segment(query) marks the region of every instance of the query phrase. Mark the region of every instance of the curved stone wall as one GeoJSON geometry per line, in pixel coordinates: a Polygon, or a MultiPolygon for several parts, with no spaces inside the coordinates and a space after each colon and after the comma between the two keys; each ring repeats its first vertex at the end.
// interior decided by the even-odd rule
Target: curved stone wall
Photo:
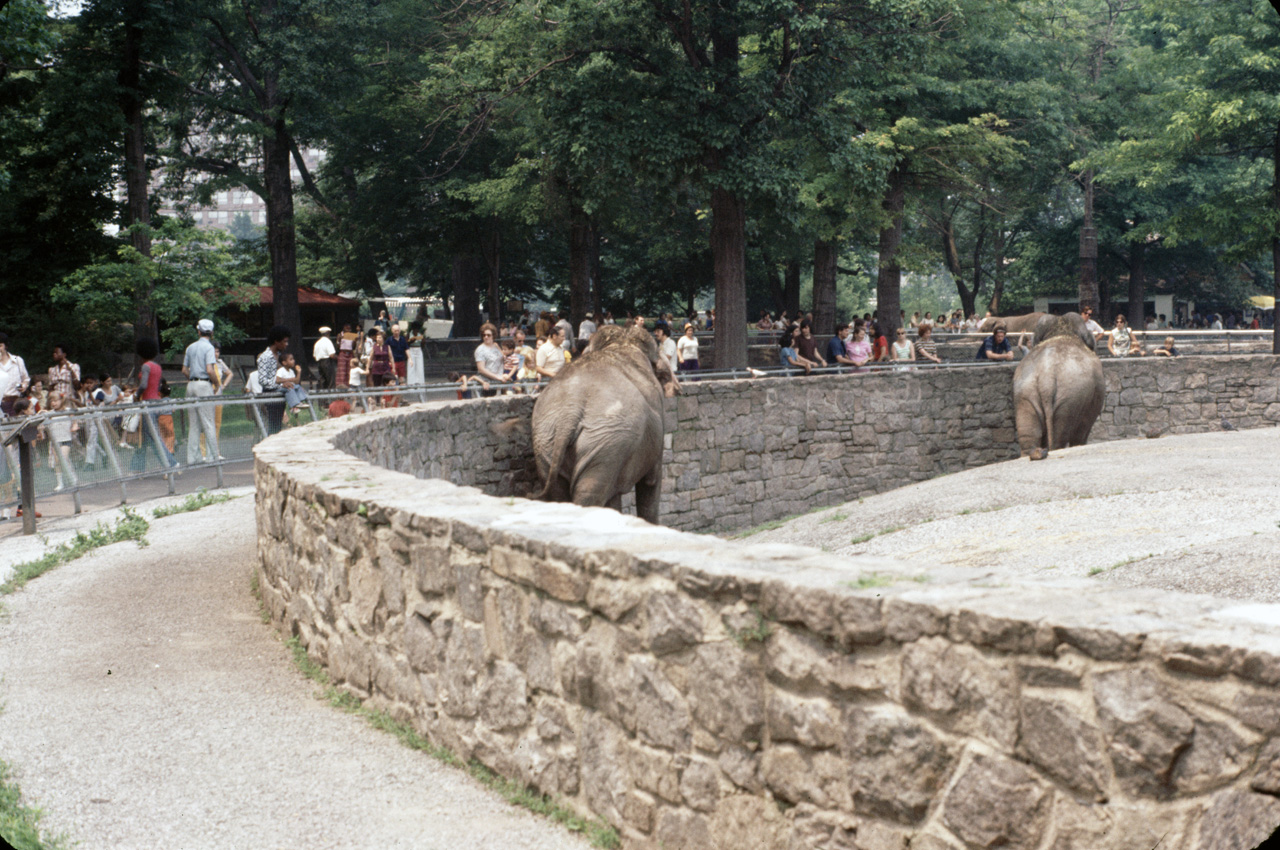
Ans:
{"type": "MultiPolygon", "coordinates": [[[[725,531],[754,525],[964,469],[1018,457],[1010,387],[1012,365],[987,367],[705,383],[685,381],[682,395],[667,402],[668,449],[664,459],[662,522],[666,526],[697,531],[725,531]]],[[[1097,441],[1150,435],[1220,430],[1223,417],[1242,429],[1280,424],[1280,358],[1268,356],[1104,360],[1108,397],[1091,439],[1097,441]]],[[[494,495],[526,495],[536,482],[527,427],[532,398],[506,397],[403,418],[395,428],[358,424],[340,438],[338,446],[375,464],[414,475],[478,487],[494,495]]]]}
{"type": "MultiPolygon", "coordinates": [[[[452,483],[480,483],[498,493],[516,492],[530,480],[518,434],[527,399],[425,405],[309,426],[265,441],[256,452],[262,597],[277,626],[298,638],[341,686],[414,725],[427,737],[614,823],[628,846],[678,848],[1046,848],[1252,848],[1280,821],[1280,609],[1151,591],[1101,588],[1086,582],[998,588],[913,582],[861,589],[860,576],[894,569],[872,559],[841,559],[803,548],[741,544],[654,526],[611,511],[535,502],[452,483]],[[351,452],[391,461],[392,443],[415,435],[428,442],[394,449],[395,461],[441,477],[421,479],[368,463],[351,452]]],[[[718,388],[701,386],[681,401],[714,399],[718,388]]]]}

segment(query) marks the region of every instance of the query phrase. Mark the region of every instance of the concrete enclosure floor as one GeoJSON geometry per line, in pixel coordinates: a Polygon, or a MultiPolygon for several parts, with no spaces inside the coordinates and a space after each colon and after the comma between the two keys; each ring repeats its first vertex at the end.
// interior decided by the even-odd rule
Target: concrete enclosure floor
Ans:
{"type": "MultiPolygon", "coordinates": [[[[138,506],[151,523],[146,549],[129,542],[110,545],[46,574],[3,600],[0,638],[0,757],[10,764],[28,804],[45,810],[44,825],[85,847],[102,848],[504,848],[586,848],[588,843],[554,824],[504,802],[460,770],[444,765],[314,697],[318,687],[297,672],[279,635],[262,621],[249,585],[256,554],[252,491],[242,487],[236,500],[157,520],[150,518],[157,501],[138,506]]],[[[44,522],[51,545],[99,521],[110,523],[115,511],[44,522]]],[[[35,555],[29,538],[10,538],[0,559],[0,571],[35,555]]]]}
{"type": "Polygon", "coordinates": [[[747,536],[746,541],[799,544],[822,548],[836,556],[869,555],[886,560],[876,569],[921,581],[955,580],[982,583],[1081,579],[1273,603],[1280,599],[1280,428],[1183,435],[1100,443],[1051,453],[1045,461],[1015,460],[960,472],[813,512],[747,536]]]}

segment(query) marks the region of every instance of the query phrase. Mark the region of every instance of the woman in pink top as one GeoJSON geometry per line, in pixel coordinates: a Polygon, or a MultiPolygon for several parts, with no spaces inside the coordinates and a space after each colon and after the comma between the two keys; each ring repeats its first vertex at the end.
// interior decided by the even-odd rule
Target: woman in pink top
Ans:
{"type": "MultiPolygon", "coordinates": [[[[135,351],[139,359],[143,361],[139,374],[139,393],[138,397],[140,401],[153,401],[161,398],[160,386],[162,380],[161,367],[155,360],[159,352],[158,346],[154,339],[144,338],[138,340],[135,351]]],[[[134,472],[144,472],[148,446],[154,450],[162,465],[168,467],[177,466],[177,462],[170,450],[161,442],[156,442],[153,435],[159,432],[159,424],[155,413],[148,411],[144,414],[150,422],[150,428],[145,422],[140,426],[143,436],[143,446],[134,454],[131,465],[134,472]]]]}
{"type": "MultiPolygon", "coordinates": [[[[852,336],[846,342],[846,350],[848,358],[858,367],[864,366],[872,356],[872,348],[870,343],[866,338],[864,327],[860,324],[855,326],[852,336]]],[[[855,368],[854,372],[866,372],[866,368],[855,368]]]]}

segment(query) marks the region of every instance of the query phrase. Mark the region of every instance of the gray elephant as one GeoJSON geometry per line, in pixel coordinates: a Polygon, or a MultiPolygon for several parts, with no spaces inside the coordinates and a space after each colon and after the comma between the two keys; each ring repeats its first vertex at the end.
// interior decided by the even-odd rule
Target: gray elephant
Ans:
{"type": "Polygon", "coordinates": [[[982,333],[992,333],[998,323],[1004,325],[1008,334],[1029,333],[1035,331],[1038,321],[1050,315],[1042,312],[1034,312],[1020,316],[1000,317],[990,316],[984,319],[979,328],[982,333]]]}
{"type": "Polygon", "coordinates": [[[671,397],[679,390],[674,374],[649,333],[639,328],[607,325],[598,330],[585,351],[563,368],[537,397],[532,416],[532,438],[538,472],[545,484],[537,497],[583,505],[620,508],[622,495],[635,488],[637,515],[652,523],[658,523],[664,429],[663,396],[671,397]]]}
{"type": "Polygon", "coordinates": [[[1101,363],[1093,350],[1092,338],[1078,313],[1070,313],[1060,317],[1047,316],[1036,324],[1034,346],[1014,371],[1013,389],[1017,438],[1022,452],[1034,460],[1044,458],[1050,450],[1085,444],[1104,403],[1105,385],[1101,363]]]}

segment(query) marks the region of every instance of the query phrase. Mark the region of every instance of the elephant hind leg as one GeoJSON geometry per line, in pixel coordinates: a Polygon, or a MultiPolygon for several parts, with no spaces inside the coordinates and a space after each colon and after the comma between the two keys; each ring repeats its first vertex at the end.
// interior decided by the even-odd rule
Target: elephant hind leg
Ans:
{"type": "Polygon", "coordinates": [[[1049,448],[1046,418],[1041,410],[1027,398],[1019,400],[1016,409],[1015,424],[1017,437],[1021,453],[1026,455],[1036,448],[1049,448]]]}
{"type": "Polygon", "coordinates": [[[615,490],[617,482],[601,475],[579,475],[572,487],[572,501],[577,505],[589,507],[600,507],[605,506],[614,507],[613,502],[617,498],[617,507],[620,507],[620,495],[615,490]]]}
{"type": "Polygon", "coordinates": [[[636,483],[636,501],[637,515],[651,524],[658,525],[661,491],[661,475],[659,470],[636,483]]]}
{"type": "Polygon", "coordinates": [[[567,479],[560,475],[554,474],[544,490],[542,497],[544,500],[554,502],[567,502],[571,501],[570,485],[567,479]]]}

